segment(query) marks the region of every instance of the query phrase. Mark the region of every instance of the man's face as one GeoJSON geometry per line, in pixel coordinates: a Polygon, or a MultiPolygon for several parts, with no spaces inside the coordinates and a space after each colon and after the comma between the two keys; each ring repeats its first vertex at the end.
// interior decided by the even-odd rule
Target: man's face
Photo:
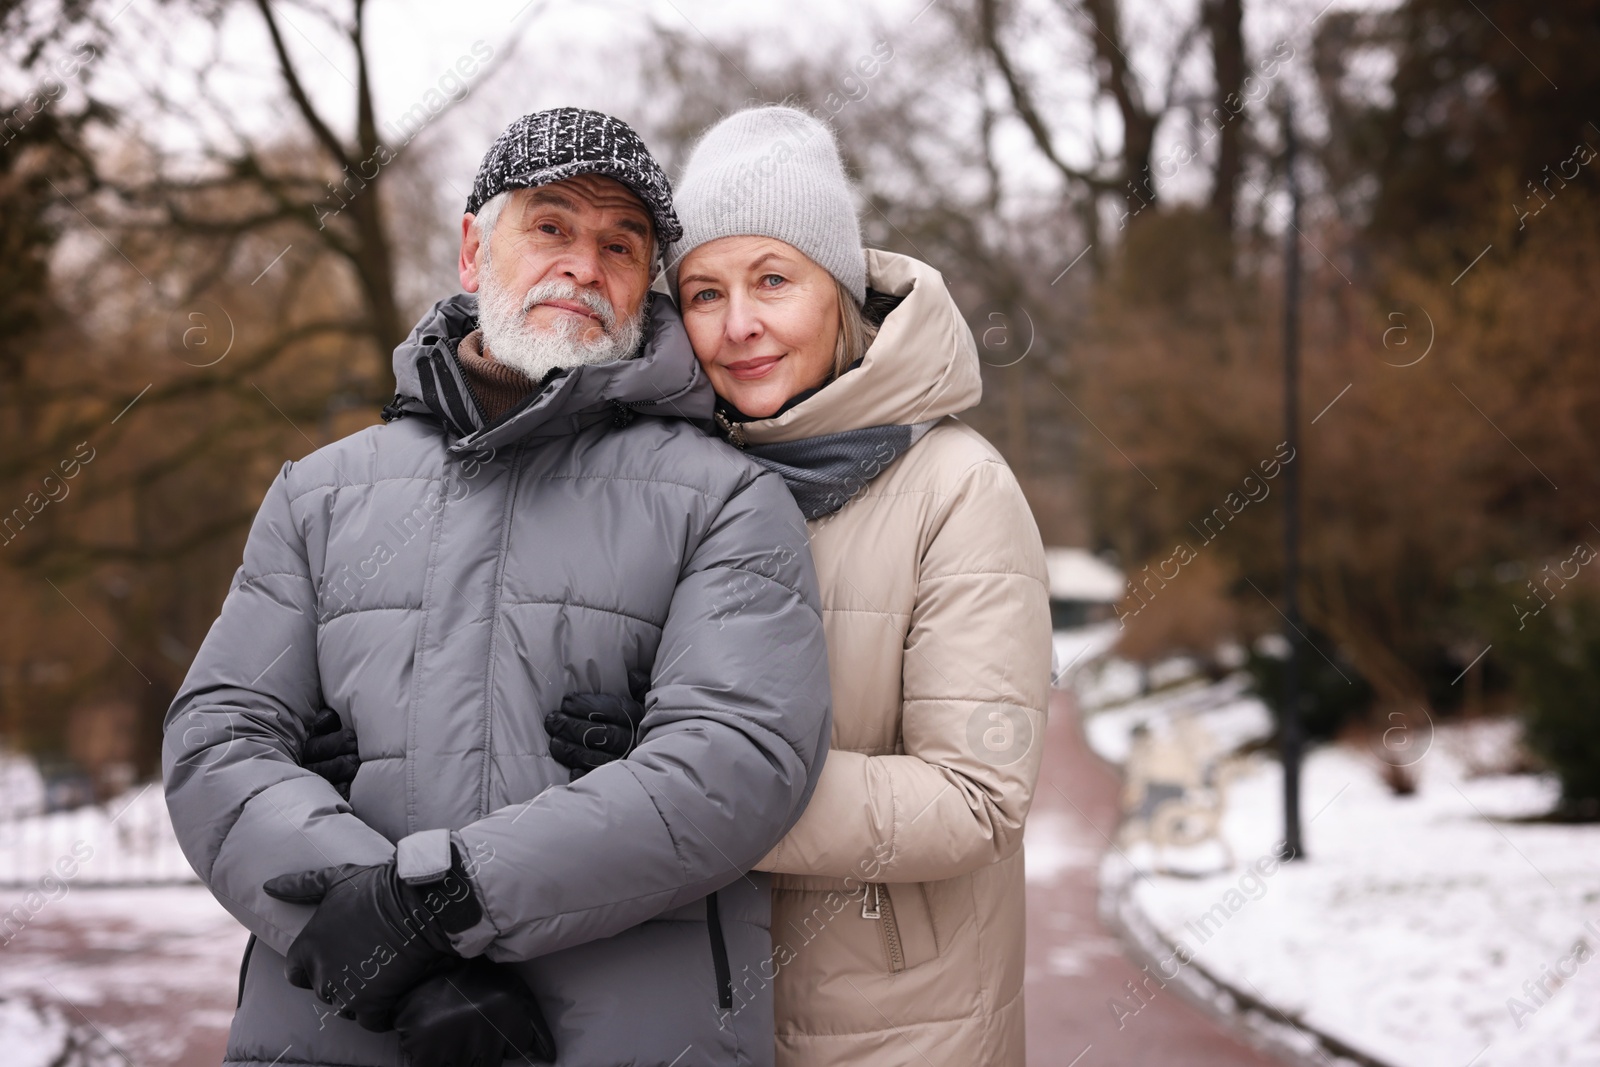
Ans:
{"type": "Polygon", "coordinates": [[[653,245],[651,219],[643,204],[620,182],[598,175],[582,175],[556,183],[512,192],[485,247],[471,215],[465,216],[459,268],[462,287],[470,293],[486,286],[522,295],[540,287],[542,292],[579,290],[580,299],[558,296],[539,297],[523,312],[522,323],[534,332],[563,334],[587,345],[602,343],[607,335],[606,317],[596,306],[595,296],[612,310],[616,324],[634,319],[649,288],[653,245]]]}

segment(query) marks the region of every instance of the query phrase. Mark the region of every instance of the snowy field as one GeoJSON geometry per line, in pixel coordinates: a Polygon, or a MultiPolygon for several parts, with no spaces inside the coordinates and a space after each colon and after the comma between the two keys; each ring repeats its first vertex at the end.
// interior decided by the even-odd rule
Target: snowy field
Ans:
{"type": "Polygon", "coordinates": [[[43,782],[30,762],[0,752],[0,1063],[7,1067],[97,1067],[128,1064],[197,1067],[218,1063],[233,1009],[239,961],[247,934],[197,883],[174,838],[159,785],[139,786],[105,804],[45,814],[43,782]]]}
{"type": "MultiPolygon", "coordinates": [[[[50,903],[0,949],[0,1062],[7,1067],[85,1067],[105,1065],[188,1067],[219,1062],[236,995],[238,968],[248,933],[201,886],[123,889],[76,887],[50,903]]],[[[11,892],[0,898],[9,908],[18,894],[11,892]]]]}
{"type": "Polygon", "coordinates": [[[102,805],[90,805],[68,811],[32,815],[0,823],[0,886],[20,889],[39,888],[48,896],[55,891],[54,882],[40,885],[47,876],[71,885],[109,885],[197,883],[197,879],[178,846],[159,784],[150,783],[102,805]]]}
{"type": "Polygon", "coordinates": [[[0,750],[0,888],[35,889],[47,898],[59,894],[62,886],[196,883],[197,879],[178,846],[159,782],[141,784],[106,802],[58,812],[45,812],[46,783],[31,760],[0,750]]]}
{"type": "MultiPolygon", "coordinates": [[[[1379,759],[1367,752],[1333,744],[1310,752],[1303,774],[1306,861],[1280,866],[1270,860],[1282,833],[1281,766],[1258,756],[1229,784],[1221,831],[1238,865],[1202,878],[1155,874],[1149,845],[1130,846],[1125,855],[1145,871],[1130,883],[1131,903],[1171,947],[1182,946],[1213,977],[1380,1062],[1405,1067],[1549,1067],[1600,1062],[1600,827],[1525,822],[1549,810],[1557,791],[1547,777],[1478,774],[1512,732],[1489,723],[1472,731],[1440,727],[1411,768],[1419,781],[1416,794],[1396,798],[1383,783],[1379,759]]],[[[1238,680],[1173,686],[1157,695],[1138,697],[1138,670],[1112,659],[1074,674],[1085,705],[1099,709],[1085,723],[1091,745],[1113,763],[1127,759],[1133,725],[1142,722],[1158,733],[1186,714],[1228,747],[1262,734],[1271,721],[1238,680]]],[[[1112,854],[1107,865],[1127,865],[1124,855],[1112,854]]]]}

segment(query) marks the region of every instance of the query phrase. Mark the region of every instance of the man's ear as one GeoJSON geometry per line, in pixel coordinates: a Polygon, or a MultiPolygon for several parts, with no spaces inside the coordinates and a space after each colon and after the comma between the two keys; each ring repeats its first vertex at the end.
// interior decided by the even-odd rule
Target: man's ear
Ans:
{"type": "Polygon", "coordinates": [[[475,215],[469,213],[462,216],[462,238],[458,266],[460,280],[463,290],[470,293],[477,292],[480,286],[479,271],[482,254],[485,250],[480,237],[479,229],[475,224],[475,215]]]}

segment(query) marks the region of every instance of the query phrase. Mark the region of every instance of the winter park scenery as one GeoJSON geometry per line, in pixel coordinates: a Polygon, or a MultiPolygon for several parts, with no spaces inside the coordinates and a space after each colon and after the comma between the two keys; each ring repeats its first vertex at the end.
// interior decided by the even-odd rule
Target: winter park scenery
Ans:
{"type": "MultiPolygon", "coordinates": [[[[784,103],[825,122],[836,138],[869,263],[915,263],[956,308],[905,360],[925,372],[947,348],[972,364],[968,385],[919,382],[918,412],[958,387],[975,399],[938,425],[982,434],[1033,516],[994,511],[971,537],[1045,547],[1052,667],[1045,728],[1005,711],[1012,649],[1044,646],[1039,582],[1035,633],[1015,626],[1024,599],[991,591],[934,638],[905,611],[906,647],[847,668],[903,686],[991,648],[969,723],[922,810],[947,820],[943,789],[994,815],[1003,786],[1025,795],[1016,969],[1026,1013],[1006,1067],[1543,1067],[1600,1065],[1600,313],[1600,0],[823,0],[796,6],[672,0],[434,4],[413,0],[0,0],[0,922],[0,1067],[198,1067],[222,1062],[244,986],[247,930],[206,884],[220,879],[169,808],[177,749],[207,753],[190,780],[256,743],[176,706],[263,508],[262,529],[307,531],[262,506],[286,465],[373,426],[422,426],[395,372],[436,302],[462,291],[462,213],[488,148],[517,117],[557,106],[591,108],[628,122],[679,190],[701,133],[745,107],[784,103]]],[[[884,1040],[861,1064],[955,1064],[890,1016],[950,995],[927,979],[971,931],[939,926],[935,882],[864,879],[839,922],[882,922],[884,1040]]],[[[851,526],[850,502],[809,524],[825,580],[841,558],[940,601],[937,552],[878,567],[890,527],[851,526]],[[878,530],[841,546],[838,529],[878,530]]],[[[406,579],[415,512],[359,563],[326,583],[344,608],[406,579]]],[[[597,524],[557,528],[631,595],[652,563],[597,524]]],[[[844,496],[926,452],[921,413],[872,430],[914,428],[844,496]]],[[[892,742],[857,745],[845,759],[910,758],[918,699],[906,697],[892,742]]],[[[339,667],[328,613],[308,626],[300,679],[339,667]]],[[[399,616],[361,669],[411,675],[399,616]]],[[[736,642],[754,577],[719,600],[714,641],[736,642]]],[[[532,673],[531,634],[569,639],[564,621],[508,632],[532,673]]],[[[833,679],[834,751],[860,709],[833,679]]],[[[516,442],[467,457],[484,470],[523,464],[516,442]]],[[[663,411],[606,398],[615,430],[663,411]]],[[[780,641],[761,662],[770,682],[804,652],[780,641]]],[[[235,646],[274,669],[265,625],[235,646]]],[[[749,567],[761,579],[796,560],[782,545],[749,567]]],[[[629,479],[595,476],[573,496],[591,502],[629,479]]],[[[857,588],[859,619],[898,617],[857,588]]],[[[486,619],[467,613],[442,624],[458,640],[486,619]]],[[[872,346],[835,376],[873,373],[872,346]]],[[[727,448],[750,445],[719,407],[727,448]]],[[[265,601],[308,615],[268,582],[265,601]]],[[[532,724],[524,752],[554,752],[532,724]]],[[[815,1062],[779,1042],[778,1064],[815,1062]]],[[[661,1064],[703,1062],[674,1047],[661,1064]]]]}

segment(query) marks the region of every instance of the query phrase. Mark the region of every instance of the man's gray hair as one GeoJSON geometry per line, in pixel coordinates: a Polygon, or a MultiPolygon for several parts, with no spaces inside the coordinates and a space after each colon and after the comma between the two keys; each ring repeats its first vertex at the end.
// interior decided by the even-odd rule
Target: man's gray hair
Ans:
{"type": "Polygon", "coordinates": [[[477,229],[480,241],[482,266],[486,269],[490,262],[490,238],[512,190],[504,190],[492,197],[484,203],[474,217],[474,225],[477,229]]]}

